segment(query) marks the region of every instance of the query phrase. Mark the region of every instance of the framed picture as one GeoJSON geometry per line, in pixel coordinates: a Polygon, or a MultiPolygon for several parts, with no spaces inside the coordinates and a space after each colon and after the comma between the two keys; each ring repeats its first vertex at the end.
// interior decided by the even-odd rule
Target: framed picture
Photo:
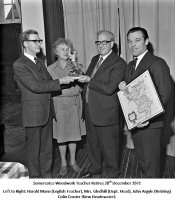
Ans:
{"type": "Polygon", "coordinates": [[[130,83],[127,85],[127,89],[124,91],[119,91],[118,94],[119,99],[126,122],[128,129],[130,130],[136,127],[138,123],[141,123],[146,121],[164,112],[164,109],[153,82],[150,74],[148,70],[147,70],[139,76],[130,83]]]}

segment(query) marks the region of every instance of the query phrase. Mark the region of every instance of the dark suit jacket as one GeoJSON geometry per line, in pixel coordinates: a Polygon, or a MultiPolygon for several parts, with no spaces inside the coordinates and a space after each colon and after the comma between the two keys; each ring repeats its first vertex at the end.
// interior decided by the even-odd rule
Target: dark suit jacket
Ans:
{"type": "Polygon", "coordinates": [[[26,127],[33,127],[45,125],[47,123],[49,116],[50,110],[51,108],[52,114],[54,117],[54,112],[52,98],[50,92],[60,90],[60,84],[59,80],[52,80],[43,62],[40,60],[41,67],[43,71],[43,73],[41,73],[41,72],[34,62],[33,62],[28,58],[26,56],[22,55],[18,60],[14,62],[13,66],[14,74],[14,79],[16,80],[19,87],[21,91],[22,117],[23,126],[26,127]]]}
{"type": "MultiPolygon", "coordinates": [[[[89,97],[88,101],[89,113],[92,121],[94,125],[103,126],[107,126],[115,124],[117,124],[119,120],[118,118],[119,114],[119,102],[117,94],[118,88],[119,83],[124,79],[124,77],[126,66],[126,62],[116,54],[113,51],[103,62],[100,67],[95,74],[93,78],[92,77],[89,83],[89,97]]],[[[96,65],[100,55],[95,55],[97,56],[93,57],[86,73],[86,75],[90,76],[91,77],[93,71],[96,65]]],[[[84,90],[84,94],[85,96],[86,89],[84,90]]]]}
{"type": "MultiPolygon", "coordinates": [[[[160,96],[161,102],[162,100],[163,105],[167,105],[166,104],[170,96],[171,90],[171,82],[170,71],[168,66],[166,62],[161,58],[151,54],[152,53],[147,52],[142,59],[137,67],[137,68],[132,77],[132,79],[130,75],[131,73],[131,68],[133,64],[132,60],[128,65],[127,69],[126,70],[125,81],[127,84],[140,75],[145,71],[149,69],[150,72],[158,92],[160,96]]],[[[163,115],[161,115],[151,120],[150,121],[150,128],[155,128],[162,127],[163,125],[163,115]]]]}

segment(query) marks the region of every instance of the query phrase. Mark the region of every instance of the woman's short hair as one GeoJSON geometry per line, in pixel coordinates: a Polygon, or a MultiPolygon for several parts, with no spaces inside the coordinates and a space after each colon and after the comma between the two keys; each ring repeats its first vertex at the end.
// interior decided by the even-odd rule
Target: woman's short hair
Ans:
{"type": "Polygon", "coordinates": [[[68,39],[62,38],[58,38],[53,44],[53,46],[52,44],[54,54],[56,55],[56,49],[60,44],[64,44],[68,46],[68,48],[69,46],[72,54],[74,50],[72,42],[68,39]]]}

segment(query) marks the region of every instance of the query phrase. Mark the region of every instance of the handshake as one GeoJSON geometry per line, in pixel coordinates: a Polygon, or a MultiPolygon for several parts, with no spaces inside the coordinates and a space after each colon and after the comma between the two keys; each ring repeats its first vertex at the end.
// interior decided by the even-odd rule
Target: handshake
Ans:
{"type": "Polygon", "coordinates": [[[75,81],[76,80],[77,80],[82,83],[85,83],[90,81],[90,77],[85,75],[81,75],[77,76],[66,76],[59,79],[60,80],[60,84],[68,84],[75,81]]]}

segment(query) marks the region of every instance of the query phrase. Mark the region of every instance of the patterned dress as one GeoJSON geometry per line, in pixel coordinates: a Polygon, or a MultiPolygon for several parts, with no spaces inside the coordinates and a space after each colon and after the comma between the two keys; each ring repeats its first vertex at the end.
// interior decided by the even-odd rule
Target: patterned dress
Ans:
{"type": "MultiPolygon", "coordinates": [[[[54,119],[53,124],[53,137],[55,140],[56,138],[58,143],[60,143],[72,141],[77,141],[81,140],[81,136],[86,134],[85,127],[85,125],[81,118],[82,108],[81,93],[80,95],[81,89],[77,84],[75,84],[71,83],[71,87],[67,89],[63,89],[61,94],[57,94],[59,95],[53,97],[54,105],[56,114],[57,122],[54,119]]],[[[70,62],[69,61],[65,68],[61,68],[59,61],[57,60],[56,62],[49,66],[48,67],[48,71],[54,80],[57,79],[64,77],[68,75],[69,75],[72,63],[70,62]]]]}

